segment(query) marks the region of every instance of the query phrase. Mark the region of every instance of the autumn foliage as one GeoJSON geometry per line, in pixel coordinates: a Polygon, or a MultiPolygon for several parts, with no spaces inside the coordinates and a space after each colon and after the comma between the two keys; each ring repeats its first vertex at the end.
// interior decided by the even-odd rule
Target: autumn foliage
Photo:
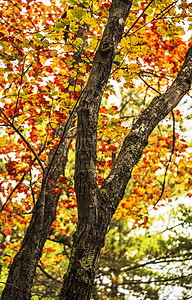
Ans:
{"type": "MultiPolygon", "coordinates": [[[[54,151],[59,144],[61,137],[56,134],[61,124],[69,121],[77,105],[90,71],[93,59],[106,24],[111,1],[37,1],[9,0],[0,2],[0,91],[1,95],[0,114],[0,206],[0,225],[2,261],[9,265],[20,247],[40,191],[43,178],[43,172],[47,166],[49,152],[54,151]]],[[[99,188],[111,169],[124,139],[131,130],[132,122],[149,103],[151,97],[164,92],[171,84],[182,65],[189,43],[183,40],[184,28],[179,22],[187,19],[191,27],[189,15],[192,11],[192,7],[183,0],[179,6],[173,1],[161,1],[155,0],[147,7],[149,1],[134,1],[126,24],[125,31],[114,60],[110,80],[105,91],[98,119],[97,144],[97,176],[99,188]],[[144,101],[142,105],[135,104],[137,114],[132,118],[126,118],[127,112],[121,113],[120,102],[111,105],[107,102],[115,93],[114,82],[119,82],[125,92],[139,86],[141,97],[144,101]]],[[[148,226],[149,211],[163,204],[162,200],[171,201],[177,194],[186,192],[190,198],[192,158],[186,141],[180,133],[179,126],[183,117],[177,108],[174,112],[174,121],[171,114],[167,117],[166,121],[153,131],[141,159],[134,169],[130,183],[114,217],[115,219],[126,218],[132,221],[133,226],[148,226]]],[[[76,201],[74,185],[75,133],[73,132],[74,141],[70,145],[67,165],[63,174],[58,177],[56,185],[48,175],[47,180],[53,183],[53,188],[47,192],[61,196],[58,203],[56,219],[52,225],[49,240],[54,241],[59,235],[65,235],[71,238],[77,219],[76,201]]],[[[50,253],[50,260],[54,255],[54,247],[44,247],[44,254],[50,253]]],[[[55,265],[65,258],[65,255],[56,255],[54,259],[55,265]]],[[[74,123],[70,130],[76,127],[76,117],[73,116],[74,123]]],[[[48,257],[43,262],[45,266],[50,262],[48,257]]],[[[131,111],[131,106],[126,109],[131,111]]]]}

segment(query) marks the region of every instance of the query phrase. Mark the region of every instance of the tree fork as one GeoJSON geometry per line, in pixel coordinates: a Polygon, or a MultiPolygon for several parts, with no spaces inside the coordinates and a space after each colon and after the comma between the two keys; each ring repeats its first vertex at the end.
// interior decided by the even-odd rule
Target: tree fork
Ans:
{"type": "Polygon", "coordinates": [[[133,1],[113,0],[109,12],[108,20],[98,49],[95,55],[89,78],[87,84],[81,97],[77,112],[78,117],[77,122],[76,156],[75,167],[75,184],[78,212],[78,223],[77,230],[74,236],[74,242],[68,270],[64,277],[64,280],[60,296],[60,300],[83,300],[90,299],[95,273],[95,265],[99,254],[103,246],[107,229],[113,214],[115,212],[115,208],[107,198],[106,194],[100,191],[97,185],[96,166],[97,126],[99,109],[103,93],[107,84],[111,70],[112,65],[118,45],[121,40],[124,29],[124,25],[129,13],[133,1]]]}
{"type": "MultiPolygon", "coordinates": [[[[187,52],[184,63],[174,82],[168,90],[163,94],[154,98],[148,107],[143,111],[134,125],[130,133],[125,139],[123,145],[112,169],[107,177],[99,191],[95,181],[93,163],[94,161],[92,152],[92,148],[88,145],[89,152],[85,155],[86,151],[77,151],[76,162],[79,166],[79,168],[89,166],[90,168],[84,168],[82,173],[76,172],[76,189],[79,208],[79,223],[76,234],[74,236],[74,244],[71,258],[68,270],[64,277],[63,287],[61,291],[60,300],[74,299],[77,300],[90,299],[96,260],[103,245],[107,228],[111,220],[112,216],[124,194],[128,182],[131,177],[131,173],[135,165],[139,160],[148,141],[148,138],[153,130],[162,119],[171,111],[176,107],[183,97],[189,90],[191,86],[192,74],[192,46],[187,52]],[[87,166],[85,159],[90,158],[89,164],[87,166]],[[98,236],[103,236],[99,243],[98,236]],[[99,222],[96,221],[99,215],[99,222]],[[102,197],[97,196],[100,193],[102,197]],[[84,266],[81,262],[85,262],[84,266]],[[78,160],[81,156],[81,161],[78,160]]],[[[78,123],[83,123],[90,114],[87,103],[89,102],[91,107],[91,101],[86,102],[87,107],[82,108],[80,106],[78,123]]],[[[78,134],[84,133],[84,138],[87,136],[82,124],[78,124],[80,128],[78,134]]],[[[77,138],[77,150],[85,141],[77,138]]],[[[86,138],[90,143],[90,131],[86,138]]]]}

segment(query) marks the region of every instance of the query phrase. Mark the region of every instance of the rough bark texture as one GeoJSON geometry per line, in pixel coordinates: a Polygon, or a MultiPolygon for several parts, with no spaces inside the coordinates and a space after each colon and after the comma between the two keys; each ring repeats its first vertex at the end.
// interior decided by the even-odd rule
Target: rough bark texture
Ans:
{"type": "MultiPolygon", "coordinates": [[[[57,204],[60,196],[50,192],[57,184],[58,177],[65,174],[65,169],[68,158],[68,151],[71,143],[76,133],[76,129],[74,126],[74,118],[76,114],[75,109],[71,114],[67,123],[63,121],[54,133],[54,138],[61,137],[61,142],[57,150],[57,146],[54,151],[50,151],[48,160],[43,177],[43,183],[42,181],[41,191],[34,209],[31,221],[20,250],[15,257],[11,266],[5,288],[2,295],[2,300],[27,300],[31,298],[31,289],[38,262],[42,254],[43,248],[49,234],[51,226],[56,217],[57,204]],[[55,156],[55,151],[57,152],[55,156]]],[[[90,29],[86,24],[80,26],[80,27],[76,35],[76,37],[82,36],[83,42],[80,46],[77,52],[74,53],[74,67],[79,63],[85,62],[82,59],[80,54],[87,45],[87,37],[82,34],[90,29]]],[[[74,79],[73,78],[69,79],[69,85],[74,85],[74,79]]],[[[80,82],[81,88],[83,85],[83,74],[81,73],[82,79],[80,82]]]]}
{"type": "MultiPolygon", "coordinates": [[[[49,168],[49,177],[52,181],[47,180],[42,184],[42,188],[36,204],[34,210],[31,221],[24,239],[22,243],[20,251],[16,255],[11,266],[6,286],[2,294],[1,300],[27,300],[31,298],[31,289],[38,261],[41,256],[44,245],[49,234],[50,228],[56,216],[56,212],[57,204],[60,196],[50,192],[54,187],[53,183],[57,184],[57,179],[59,175],[64,174],[66,165],[69,147],[73,138],[72,135],[75,133],[71,131],[68,137],[64,139],[57,153],[51,167],[50,164],[55,153],[50,151],[49,160],[45,171],[44,178],[46,178],[46,173],[49,168]]],[[[62,134],[63,128],[61,127],[56,135],[58,136],[62,134]]]]}
{"type": "Polygon", "coordinates": [[[77,230],[74,236],[74,241],[70,264],[66,274],[61,292],[60,299],[64,300],[77,299],[90,299],[91,291],[95,275],[95,264],[98,256],[103,245],[107,228],[114,212],[114,208],[111,204],[110,199],[106,201],[106,195],[102,194],[97,185],[96,169],[97,123],[99,109],[103,93],[105,89],[111,70],[112,63],[114,59],[117,47],[121,39],[124,29],[124,25],[133,1],[128,1],[114,0],[112,3],[109,13],[108,21],[103,34],[102,40],[94,58],[92,67],[89,78],[77,110],[78,117],[77,128],[76,155],[75,170],[75,183],[78,211],[78,225],[77,230]]]}
{"type": "Polygon", "coordinates": [[[78,109],[77,141],[76,146],[76,161],[75,184],[78,206],[78,210],[79,218],[77,230],[74,236],[74,243],[68,270],[64,277],[63,285],[60,296],[60,300],[83,300],[90,299],[95,273],[95,267],[97,259],[104,242],[107,228],[116,209],[125,192],[126,187],[131,176],[133,168],[140,158],[144,149],[148,142],[148,137],[159,122],[179,103],[182,98],[190,89],[192,76],[192,47],[188,50],[184,64],[176,79],[168,90],[162,95],[155,97],[147,109],[143,111],[134,125],[130,133],[125,139],[122,147],[115,163],[111,171],[108,176],[104,181],[101,189],[98,188],[96,180],[96,135],[97,119],[101,96],[106,82],[114,55],[115,46],[111,46],[114,39],[114,26],[110,25],[118,22],[117,13],[120,18],[124,18],[126,13],[121,17],[119,7],[124,7],[124,12],[129,11],[130,3],[123,1],[113,1],[107,25],[99,48],[96,54],[90,76],[78,109]],[[104,53],[103,49],[108,49],[104,53]],[[118,3],[118,11],[116,6],[118,3]]]}
{"type": "Polygon", "coordinates": [[[103,183],[102,188],[106,192],[110,199],[113,199],[113,204],[117,206],[123,195],[128,182],[131,176],[131,173],[134,166],[140,158],[144,149],[148,142],[148,138],[152,131],[163,118],[172,110],[176,107],[183,97],[189,90],[191,86],[192,74],[192,46],[188,51],[186,55],[184,63],[182,67],[175,80],[169,89],[163,94],[154,98],[148,107],[143,111],[134,125],[129,135],[125,139],[123,145],[112,169],[110,173],[103,183]]]}

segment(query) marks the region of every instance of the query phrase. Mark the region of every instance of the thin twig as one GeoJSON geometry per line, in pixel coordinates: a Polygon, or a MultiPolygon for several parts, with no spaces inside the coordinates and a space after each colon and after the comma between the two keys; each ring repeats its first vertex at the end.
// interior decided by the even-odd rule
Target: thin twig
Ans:
{"type": "Polygon", "coordinates": [[[48,178],[48,175],[52,166],[53,163],[56,155],[58,151],[60,146],[64,139],[66,133],[67,127],[69,123],[72,118],[72,116],[78,104],[83,93],[85,89],[86,88],[84,88],[78,98],[77,101],[74,106],[72,112],[71,112],[69,117],[67,121],[63,130],[63,132],[59,142],[55,150],[55,152],[52,158],[46,173],[45,180],[48,178]]]}
{"type": "Polygon", "coordinates": [[[144,24],[137,29],[133,32],[129,34],[125,34],[124,37],[130,36],[134,34],[141,29],[146,26],[155,21],[159,19],[161,19],[161,15],[163,15],[163,13],[167,13],[165,12],[175,4],[179,1],[178,0],[174,2],[168,6],[155,17],[150,21],[144,24]]]}
{"type": "Polygon", "coordinates": [[[153,2],[155,1],[153,0],[151,0],[142,12],[137,19],[131,26],[128,30],[124,35],[123,37],[127,37],[128,35],[128,34],[135,25],[139,20],[148,8],[152,3],[153,2]]]}
{"type": "MultiPolygon", "coordinates": [[[[133,27],[141,17],[146,10],[151,4],[153,1],[150,2],[138,18],[129,29],[124,35],[123,37],[131,36],[132,35],[147,25],[151,23],[156,20],[160,19],[162,14],[166,12],[166,10],[167,10],[177,2],[179,1],[177,0],[174,3],[168,6],[155,17],[150,21],[141,26],[133,32],[129,34],[128,34],[133,27]]],[[[123,64],[125,60],[124,58],[123,60],[120,64],[111,74],[113,74],[118,70],[120,69],[123,64]]]]}
{"type": "Polygon", "coordinates": [[[25,63],[26,59],[26,54],[23,61],[22,69],[21,78],[21,79],[19,88],[17,97],[16,102],[14,113],[12,121],[12,125],[14,122],[14,118],[15,118],[18,105],[20,96],[20,94],[22,87],[24,72],[25,63]]]}
{"type": "Polygon", "coordinates": [[[16,113],[19,100],[20,94],[22,88],[23,78],[24,76],[33,64],[33,63],[32,61],[26,69],[25,71],[24,68],[26,59],[26,55],[23,62],[21,77],[21,80],[19,89],[17,97],[15,109],[13,118],[12,122],[13,124],[16,113]]]}
{"type": "Polygon", "coordinates": [[[62,282],[58,280],[48,273],[43,267],[41,261],[40,263],[41,265],[38,264],[38,267],[42,272],[44,274],[50,279],[56,281],[54,282],[62,283],[62,282]]]}
{"type": "Polygon", "coordinates": [[[1,206],[0,212],[2,212],[5,208],[8,202],[11,198],[11,197],[15,191],[24,179],[26,174],[27,173],[24,173],[20,180],[17,184],[13,189],[12,191],[9,195],[2,207],[1,206]]]}
{"type": "Polygon", "coordinates": [[[171,162],[173,154],[174,154],[175,146],[176,137],[175,136],[175,118],[173,110],[171,112],[173,120],[173,133],[172,137],[173,143],[171,154],[169,158],[169,160],[166,166],[165,172],[164,174],[164,178],[162,186],[162,190],[160,195],[154,206],[155,207],[159,201],[160,201],[162,196],[164,192],[166,179],[167,173],[169,166],[169,165],[171,162]]]}
{"type": "Polygon", "coordinates": [[[88,59],[88,60],[92,65],[92,62],[85,52],[80,51],[78,47],[68,41],[68,43],[66,44],[68,44],[74,48],[76,51],[77,49],[77,53],[78,52],[83,55],[84,55],[84,57],[88,59]]]}
{"type": "MultiPolygon", "coordinates": [[[[165,183],[168,170],[169,166],[170,162],[171,164],[172,157],[174,153],[175,145],[176,138],[175,137],[175,118],[173,110],[171,112],[173,120],[173,134],[172,136],[173,144],[171,153],[168,163],[167,163],[164,175],[164,181],[163,181],[161,193],[157,201],[154,206],[154,208],[161,199],[163,195],[165,188],[165,183]]],[[[140,79],[143,80],[143,81],[148,87],[152,89],[160,95],[162,94],[154,88],[149,85],[141,76],[141,74],[139,74],[140,79]]]]}
{"type": "MultiPolygon", "coordinates": [[[[30,187],[33,201],[33,205],[35,206],[35,195],[34,190],[32,185],[32,181],[30,178],[30,187]]],[[[32,178],[32,174],[30,169],[30,175],[32,178]]]]}
{"type": "Polygon", "coordinates": [[[24,292],[22,289],[12,284],[5,282],[1,282],[0,280],[1,285],[2,284],[8,285],[20,290],[20,291],[24,292]]]}
{"type": "MultiPolygon", "coordinates": [[[[0,211],[1,212],[4,210],[8,202],[11,198],[16,189],[17,189],[24,179],[28,171],[29,170],[25,171],[24,172],[24,173],[22,177],[18,183],[14,188],[10,194],[9,195],[7,199],[6,200],[6,201],[1,208],[0,211]]],[[[30,167],[34,164],[37,158],[35,157],[31,164],[28,166],[30,167]]],[[[44,147],[39,151],[38,156],[44,151],[45,147],[44,147]]]]}
{"type": "Polygon", "coordinates": [[[156,74],[152,72],[146,71],[141,71],[140,74],[147,77],[152,77],[163,78],[167,80],[170,80],[172,78],[168,78],[164,76],[156,74]]]}
{"type": "Polygon", "coordinates": [[[23,30],[18,29],[11,25],[9,25],[11,24],[2,18],[5,23],[5,24],[3,22],[0,22],[1,25],[5,25],[6,24],[7,25],[12,28],[17,32],[19,33],[23,33],[23,30]]]}
{"type": "Polygon", "coordinates": [[[34,26],[36,30],[37,30],[35,25],[31,18],[24,12],[23,11],[17,4],[10,0],[7,1],[10,2],[14,5],[13,6],[17,7],[18,11],[19,10],[26,15],[26,16],[33,26],[33,28],[34,26]]]}
{"type": "Polygon", "coordinates": [[[147,86],[148,87],[153,90],[160,95],[161,95],[161,93],[153,87],[151,86],[142,78],[141,73],[139,73],[139,77],[147,86]]]}
{"type": "Polygon", "coordinates": [[[44,172],[44,168],[40,159],[38,155],[34,150],[30,144],[23,135],[15,126],[13,123],[12,125],[12,123],[7,116],[3,111],[1,107],[0,110],[3,115],[7,121],[11,128],[12,127],[14,130],[22,139],[31,151],[33,153],[42,169],[44,172]]]}
{"type": "Polygon", "coordinates": [[[138,285],[136,284],[143,284],[156,283],[160,283],[173,281],[178,280],[185,278],[191,278],[192,275],[191,274],[187,274],[189,275],[177,276],[171,278],[163,279],[150,280],[146,281],[139,281],[141,280],[135,281],[130,281],[132,280],[122,282],[122,283],[117,284],[119,285],[134,284],[138,285]]]}

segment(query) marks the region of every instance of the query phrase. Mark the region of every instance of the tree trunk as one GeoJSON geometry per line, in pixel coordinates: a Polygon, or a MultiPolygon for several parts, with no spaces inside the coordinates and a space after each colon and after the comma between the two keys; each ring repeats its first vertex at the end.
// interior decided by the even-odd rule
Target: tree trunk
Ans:
{"type": "MultiPolygon", "coordinates": [[[[60,195],[56,195],[51,191],[57,182],[58,175],[64,174],[66,165],[69,147],[73,139],[72,135],[74,134],[74,130],[70,132],[70,137],[65,137],[57,153],[51,151],[49,155],[49,160],[45,171],[44,178],[47,178],[47,171],[49,168],[49,178],[51,181],[47,180],[42,184],[42,188],[35,206],[30,224],[19,251],[14,258],[13,262],[10,269],[6,285],[1,298],[3,300],[29,300],[31,297],[31,289],[37,265],[42,253],[44,245],[49,234],[50,228],[56,217],[56,211],[57,205],[60,195]]],[[[63,132],[64,128],[60,128],[56,136],[61,136],[63,132]]],[[[73,123],[69,126],[72,127],[73,123]]]]}
{"type": "MultiPolygon", "coordinates": [[[[68,152],[72,141],[76,133],[76,130],[74,118],[76,114],[75,108],[70,115],[68,121],[60,123],[60,127],[55,130],[54,134],[54,138],[60,137],[59,145],[55,147],[54,151],[50,151],[47,164],[43,176],[41,191],[38,197],[38,199],[33,211],[32,218],[19,251],[14,258],[13,262],[10,269],[5,288],[4,288],[1,299],[4,300],[27,300],[31,298],[31,289],[36,270],[37,265],[42,253],[44,245],[49,235],[51,226],[56,218],[56,213],[57,205],[60,195],[56,195],[52,191],[58,183],[57,180],[59,176],[65,174],[65,169],[68,158],[68,152]]],[[[87,36],[83,36],[83,33],[88,31],[88,25],[80,25],[79,31],[76,34],[77,37],[81,36],[83,40],[83,44],[81,44],[78,51],[74,53],[75,62],[77,63],[82,62],[79,54],[87,45],[87,36]]],[[[79,79],[80,85],[83,85],[84,78],[83,77],[85,74],[80,73],[83,79],[79,79]]],[[[70,77],[70,84],[74,85],[74,79],[70,77]]]]}
{"type": "Polygon", "coordinates": [[[75,187],[77,200],[78,214],[78,225],[77,230],[74,236],[74,242],[70,262],[67,273],[65,274],[63,285],[60,296],[60,300],[81,299],[85,300],[91,298],[91,292],[95,276],[95,265],[99,254],[103,246],[107,229],[113,214],[116,208],[108,197],[107,193],[100,190],[97,185],[96,167],[97,123],[99,109],[103,93],[109,77],[116,50],[122,36],[125,22],[129,13],[133,1],[114,0],[110,8],[108,21],[104,31],[102,39],[93,61],[92,67],[88,81],[81,98],[77,111],[78,118],[77,125],[76,157],[75,166],[75,187]]]}
{"type": "Polygon", "coordinates": [[[79,222],[76,234],[74,236],[74,243],[68,270],[64,277],[63,286],[61,291],[60,300],[64,300],[73,299],[77,300],[90,299],[93,283],[97,258],[104,243],[107,228],[116,209],[121,199],[123,198],[126,186],[131,176],[132,169],[139,160],[146,145],[150,134],[156,126],[180,101],[189,90],[191,85],[192,75],[192,46],[186,54],[185,61],[177,77],[169,89],[163,94],[154,98],[150,105],[143,111],[135,124],[134,124],[130,133],[125,139],[123,145],[112,169],[99,190],[95,182],[94,159],[93,146],[90,148],[90,135],[88,135],[86,140],[86,120],[88,125],[90,114],[82,116],[85,111],[81,102],[78,113],[79,131],[77,131],[77,143],[76,148],[77,153],[76,160],[76,185],[77,201],[78,199],[79,222]],[[87,145],[83,152],[80,145],[87,145]],[[83,131],[84,140],[80,138],[83,131]]]}
{"type": "Polygon", "coordinates": [[[102,247],[104,246],[105,236],[107,232],[108,225],[111,219],[114,212],[114,209],[101,193],[98,193],[97,198],[97,202],[100,204],[96,213],[95,207],[90,208],[88,217],[80,218],[78,224],[76,233],[74,235],[74,240],[69,267],[67,272],[64,277],[63,286],[61,291],[60,300],[86,300],[90,299],[91,295],[91,291],[94,283],[97,260],[100,253],[102,247]]]}

